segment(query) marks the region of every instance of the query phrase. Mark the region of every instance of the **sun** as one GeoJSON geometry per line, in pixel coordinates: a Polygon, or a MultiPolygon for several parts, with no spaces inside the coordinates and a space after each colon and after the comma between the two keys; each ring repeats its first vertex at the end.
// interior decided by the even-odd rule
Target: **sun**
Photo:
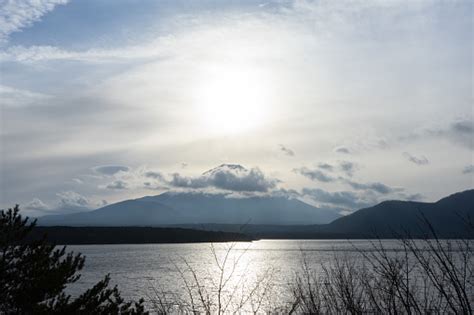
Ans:
{"type": "Polygon", "coordinates": [[[269,81],[262,72],[248,67],[238,66],[225,67],[220,67],[208,72],[206,76],[201,79],[196,92],[196,98],[195,102],[197,114],[205,129],[213,133],[226,134],[233,134],[251,130],[255,128],[260,127],[264,124],[268,115],[267,109],[270,97],[269,88],[269,81]]]}

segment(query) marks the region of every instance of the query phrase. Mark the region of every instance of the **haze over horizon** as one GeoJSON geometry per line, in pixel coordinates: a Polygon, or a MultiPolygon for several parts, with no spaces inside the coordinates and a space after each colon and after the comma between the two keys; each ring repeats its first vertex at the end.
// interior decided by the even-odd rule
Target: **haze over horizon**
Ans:
{"type": "Polygon", "coordinates": [[[239,196],[272,195],[296,197],[310,204],[348,212],[389,199],[432,201],[474,187],[473,56],[473,6],[471,1],[355,1],[350,4],[343,1],[143,1],[139,6],[135,1],[75,0],[0,1],[0,209],[9,208],[18,202],[26,214],[34,216],[90,210],[122,200],[173,191],[219,192],[239,196]]]}

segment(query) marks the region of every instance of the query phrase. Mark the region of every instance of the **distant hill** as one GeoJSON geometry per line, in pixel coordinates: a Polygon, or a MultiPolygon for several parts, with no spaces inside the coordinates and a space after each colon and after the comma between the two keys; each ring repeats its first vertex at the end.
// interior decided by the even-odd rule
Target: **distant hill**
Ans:
{"type": "Polygon", "coordinates": [[[351,238],[390,237],[408,232],[417,237],[426,232],[426,227],[422,221],[423,215],[430,222],[440,237],[452,237],[463,236],[474,237],[472,229],[467,231],[466,224],[469,219],[474,224],[474,190],[467,190],[447,197],[433,203],[405,201],[385,201],[372,207],[362,209],[343,217],[329,210],[317,208],[298,200],[281,197],[266,197],[234,198],[223,195],[196,193],[168,193],[120,202],[93,211],[64,215],[45,216],[39,219],[39,225],[48,226],[54,225],[85,226],[171,226],[213,231],[242,232],[257,238],[351,238]]]}
{"type": "Polygon", "coordinates": [[[36,226],[28,236],[25,242],[42,239],[45,234],[47,241],[60,245],[89,244],[135,244],[158,243],[185,243],[208,242],[252,241],[253,239],[241,233],[233,233],[206,231],[178,228],[135,227],[40,227],[36,226]]]}
{"type": "Polygon", "coordinates": [[[403,234],[406,232],[413,234],[418,234],[426,232],[427,228],[422,219],[423,215],[429,221],[439,236],[448,237],[459,235],[472,234],[473,230],[468,231],[467,226],[467,220],[474,224],[474,190],[467,190],[467,191],[456,193],[433,203],[428,203],[404,201],[385,201],[375,206],[359,210],[349,215],[340,218],[326,225],[314,228],[317,232],[352,235],[363,235],[368,236],[376,234],[382,237],[393,236],[394,232],[403,234]]]}
{"type": "Polygon", "coordinates": [[[454,194],[433,203],[428,203],[404,201],[386,201],[371,207],[359,210],[351,214],[324,225],[258,225],[248,224],[242,231],[240,226],[233,224],[179,225],[182,227],[214,231],[243,232],[257,238],[286,239],[340,239],[381,237],[392,238],[398,234],[405,235],[406,231],[416,238],[427,234],[427,227],[422,220],[423,216],[430,222],[439,237],[447,238],[464,237],[474,238],[474,226],[468,227],[468,220],[474,225],[474,189],[454,194]]]}
{"type": "Polygon", "coordinates": [[[78,226],[157,226],[179,224],[204,224],[208,223],[225,224],[244,224],[250,222],[254,224],[292,225],[303,224],[321,224],[328,223],[341,216],[333,210],[317,208],[298,200],[284,197],[251,197],[243,198],[231,197],[225,194],[185,193],[168,192],[155,196],[151,196],[115,203],[93,211],[62,215],[50,215],[39,218],[38,224],[45,226],[59,225],[78,226]]]}

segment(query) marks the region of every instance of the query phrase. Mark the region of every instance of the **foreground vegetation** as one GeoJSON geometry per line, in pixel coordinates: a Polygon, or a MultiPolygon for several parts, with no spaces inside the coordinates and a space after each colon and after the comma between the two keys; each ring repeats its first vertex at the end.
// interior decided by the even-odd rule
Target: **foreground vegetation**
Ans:
{"type": "MultiPolygon", "coordinates": [[[[235,251],[235,243],[229,243],[223,253],[210,246],[213,267],[206,276],[197,271],[194,264],[184,257],[173,265],[184,292],[172,292],[154,283],[147,301],[125,302],[117,287],[109,287],[109,275],[74,299],[65,292],[66,286],[77,281],[85,259],[81,254],[67,253],[64,247],[58,249],[44,238],[25,242],[35,223],[21,217],[18,207],[0,212],[0,314],[144,314],[148,312],[163,314],[178,313],[224,314],[229,313],[343,314],[472,314],[474,299],[474,260],[471,240],[440,240],[427,220],[422,220],[428,232],[423,240],[414,240],[407,234],[398,236],[399,250],[395,251],[386,249],[382,240],[372,241],[371,250],[354,248],[356,254],[351,256],[336,255],[330,264],[311,261],[301,250],[301,269],[295,272],[295,277],[289,282],[285,297],[275,298],[275,269],[269,267],[261,271],[257,278],[249,279],[247,271],[250,266],[245,257],[247,250],[235,251]]],[[[474,232],[473,224],[466,219],[466,226],[474,232]]]]}
{"type": "MultiPolygon", "coordinates": [[[[215,267],[206,277],[194,267],[192,263],[183,258],[180,265],[175,264],[175,268],[180,277],[185,294],[178,294],[164,290],[158,286],[152,286],[153,293],[149,300],[155,312],[160,314],[177,313],[196,313],[213,314],[236,313],[323,314],[472,314],[474,306],[474,260],[472,239],[440,240],[427,220],[421,217],[426,233],[423,239],[412,239],[408,233],[398,236],[398,250],[386,249],[382,240],[371,241],[371,249],[361,249],[354,246],[354,252],[351,256],[336,254],[330,263],[312,262],[301,250],[301,268],[289,284],[286,297],[274,297],[274,277],[276,271],[270,267],[262,272],[257,279],[248,279],[243,257],[247,251],[236,251],[233,243],[222,253],[218,254],[214,246],[210,247],[215,267]]],[[[466,220],[466,228],[474,231],[472,224],[466,220]]]]}
{"type": "Polygon", "coordinates": [[[18,205],[15,208],[0,212],[0,314],[145,314],[143,300],[136,302],[124,302],[117,287],[109,287],[110,276],[106,276],[91,288],[75,298],[65,293],[66,286],[77,281],[81,277],[78,273],[84,266],[85,257],[80,254],[66,253],[65,246],[58,249],[44,238],[24,244],[23,241],[35,226],[35,222],[28,223],[28,219],[20,217],[18,205]]]}
{"type": "Polygon", "coordinates": [[[474,305],[474,265],[472,247],[472,242],[468,240],[445,241],[440,240],[433,234],[433,239],[416,240],[408,238],[398,239],[404,249],[395,253],[386,251],[381,241],[372,243],[373,251],[359,251],[360,260],[355,261],[342,257],[336,257],[331,265],[323,265],[318,275],[313,271],[309,262],[304,260],[302,270],[291,287],[294,302],[291,311],[301,313],[324,314],[339,314],[343,313],[354,314],[472,314],[474,305]]]}

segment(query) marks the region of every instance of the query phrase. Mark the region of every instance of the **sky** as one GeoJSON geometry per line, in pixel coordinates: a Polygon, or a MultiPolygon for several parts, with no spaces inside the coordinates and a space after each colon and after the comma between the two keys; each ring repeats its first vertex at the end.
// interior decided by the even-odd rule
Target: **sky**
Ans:
{"type": "Polygon", "coordinates": [[[471,1],[264,1],[0,0],[0,208],[8,208],[18,203],[27,214],[34,216],[89,210],[122,200],[173,191],[192,191],[240,196],[271,195],[298,198],[316,206],[331,207],[344,214],[389,199],[435,201],[444,196],[474,187],[473,58],[473,5],[471,1]]]}

